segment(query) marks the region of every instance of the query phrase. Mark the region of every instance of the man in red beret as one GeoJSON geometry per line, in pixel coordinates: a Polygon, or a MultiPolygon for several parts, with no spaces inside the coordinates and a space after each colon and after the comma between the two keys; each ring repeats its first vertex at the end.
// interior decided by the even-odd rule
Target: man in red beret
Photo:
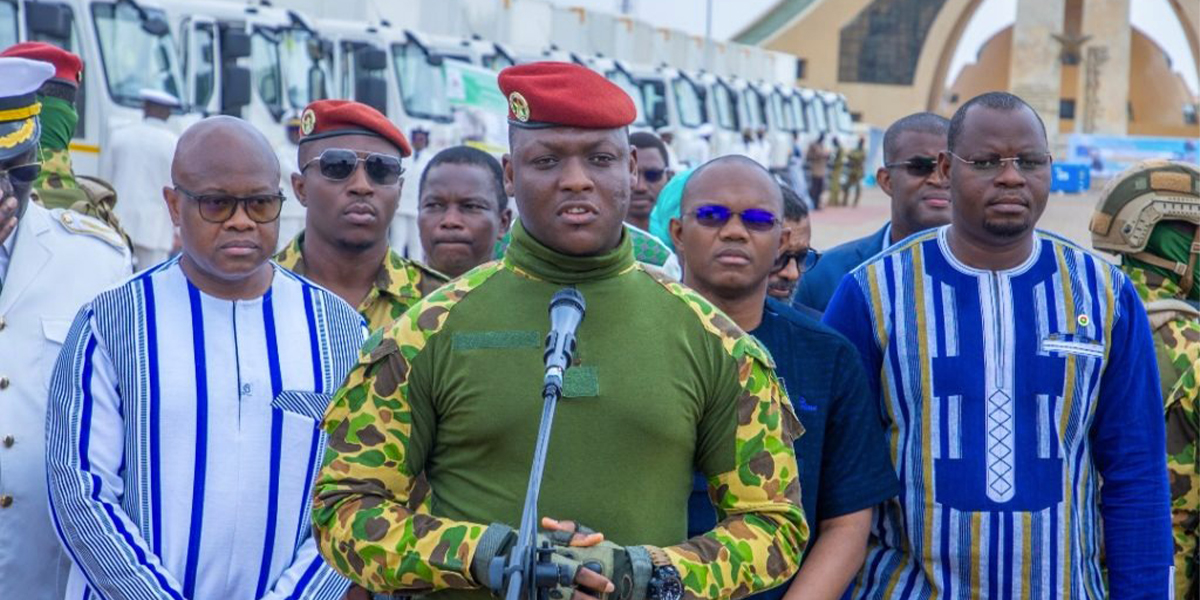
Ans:
{"type": "Polygon", "coordinates": [[[358,309],[373,330],[388,326],[412,304],[447,281],[443,275],[416,261],[408,260],[389,248],[387,234],[404,184],[402,158],[412,155],[409,143],[393,123],[375,109],[364,104],[345,100],[320,100],[312,103],[301,113],[298,158],[299,172],[290,176],[296,199],[306,207],[305,228],[276,257],[278,264],[318,282],[358,309]]]}
{"type": "Polygon", "coordinates": [[[584,295],[588,311],[577,331],[578,345],[557,410],[538,508],[544,526],[559,572],[551,598],[649,600],[740,597],[784,582],[793,574],[808,537],[792,442],[802,431],[764,349],[697,293],[638,264],[623,225],[638,164],[626,130],[637,114],[629,96],[601,76],[575,64],[543,62],[505,68],[498,81],[510,107],[510,153],[504,157],[505,183],[521,214],[504,259],[476,269],[413,306],[387,332],[377,332],[364,347],[363,357],[327,410],[323,423],[329,441],[315,489],[314,524],[326,561],[360,585],[380,593],[431,593],[432,598],[483,598],[504,588],[503,573],[489,568],[511,552],[521,515],[540,418],[548,300],[565,286],[584,295]],[[722,522],[702,536],[687,540],[687,503],[693,472],[704,474],[722,522]],[[603,535],[575,527],[583,522],[603,535]]]}

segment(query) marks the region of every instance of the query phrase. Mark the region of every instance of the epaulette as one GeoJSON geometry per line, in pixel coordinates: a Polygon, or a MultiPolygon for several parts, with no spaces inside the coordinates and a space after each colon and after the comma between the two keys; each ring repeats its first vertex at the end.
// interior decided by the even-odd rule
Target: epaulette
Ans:
{"type": "Polygon", "coordinates": [[[63,228],[72,233],[91,236],[99,239],[119,250],[123,251],[127,250],[124,240],[119,233],[100,220],[66,209],[55,209],[50,211],[55,221],[59,223],[63,228]]]}

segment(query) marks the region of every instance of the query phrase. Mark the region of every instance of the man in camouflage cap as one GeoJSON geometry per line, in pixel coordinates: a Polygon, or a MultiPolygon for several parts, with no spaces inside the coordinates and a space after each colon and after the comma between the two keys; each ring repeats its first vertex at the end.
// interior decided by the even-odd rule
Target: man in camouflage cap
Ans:
{"type": "Polygon", "coordinates": [[[1200,214],[1200,171],[1193,165],[1157,160],[1138,164],[1107,183],[1090,224],[1094,248],[1119,254],[1122,270],[1128,275],[1145,305],[1153,331],[1166,414],[1166,435],[1175,545],[1175,593],[1177,598],[1197,598],[1200,593],[1198,582],[1198,522],[1200,518],[1200,463],[1197,459],[1197,440],[1200,436],[1196,410],[1200,397],[1200,214]]]}
{"type": "Polygon", "coordinates": [[[563,286],[574,287],[588,300],[587,316],[578,328],[578,349],[558,406],[538,509],[539,515],[576,520],[604,533],[583,535],[573,523],[544,519],[556,563],[568,565],[550,596],[559,599],[668,600],[741,597],[785,582],[794,573],[808,537],[792,443],[802,431],[765,349],[699,294],[637,263],[623,222],[637,165],[626,131],[637,112],[624,91],[588,68],[566,63],[532,63],[502,70],[498,82],[510,105],[510,154],[504,157],[505,179],[523,215],[503,260],[480,266],[413,305],[390,329],[372,336],[361,359],[323,417],[328,445],[315,489],[314,525],[323,555],[339,572],[374,592],[428,593],[434,599],[486,599],[504,580],[488,567],[511,552],[521,515],[542,405],[543,355],[549,300],[563,286]],[[693,471],[702,470],[721,521],[710,531],[688,540],[686,515],[693,471]]]}

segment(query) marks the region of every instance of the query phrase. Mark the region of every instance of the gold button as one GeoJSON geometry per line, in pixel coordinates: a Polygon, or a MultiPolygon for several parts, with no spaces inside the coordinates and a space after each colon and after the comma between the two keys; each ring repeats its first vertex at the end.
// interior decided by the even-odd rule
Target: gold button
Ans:
{"type": "Polygon", "coordinates": [[[3,438],[3,444],[5,448],[10,448],[14,445],[15,441],[14,437],[12,435],[8,435],[3,438]]]}
{"type": "Polygon", "coordinates": [[[6,377],[0,377],[0,391],[8,388],[10,384],[10,380],[6,377]]]}
{"type": "Polygon", "coordinates": [[[0,508],[6,508],[12,505],[13,501],[13,497],[10,495],[2,495],[0,498],[0,508]]]}

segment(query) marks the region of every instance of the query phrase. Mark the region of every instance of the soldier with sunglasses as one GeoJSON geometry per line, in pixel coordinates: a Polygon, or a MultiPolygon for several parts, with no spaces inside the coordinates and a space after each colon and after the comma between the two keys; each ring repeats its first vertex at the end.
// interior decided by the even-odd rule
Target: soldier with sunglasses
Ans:
{"type": "Polygon", "coordinates": [[[50,375],[74,314],[94,295],[131,274],[131,256],[121,237],[98,220],[64,209],[47,209],[31,200],[41,169],[37,151],[42,128],[37,90],[56,73],[49,63],[14,57],[0,57],[0,598],[26,598],[32,600],[62,600],[68,565],[65,553],[51,532],[53,528],[46,506],[45,419],[50,375]]]}
{"type": "Polygon", "coordinates": [[[399,204],[404,171],[401,159],[413,154],[408,141],[395,125],[371,106],[347,100],[321,100],[311,103],[301,115],[301,135],[298,152],[299,171],[290,177],[297,200],[306,206],[306,227],[276,258],[279,264],[315,281],[358,308],[373,331],[388,325],[418,300],[447,281],[446,277],[421,263],[404,258],[388,246],[388,229],[399,204]]]}
{"type": "MultiPolygon", "coordinates": [[[[682,200],[682,216],[671,221],[672,240],[683,258],[684,282],[714,304],[765,346],[774,358],[789,399],[806,433],[794,443],[806,516],[814,527],[808,551],[793,582],[754,597],[761,600],[782,598],[793,588],[805,598],[834,600],[841,597],[863,562],[873,507],[900,491],[886,448],[882,422],[853,347],[840,334],[767,295],[770,274],[797,260],[789,253],[779,254],[797,232],[783,227],[781,188],[758,162],[737,155],[718,158],[697,169],[688,180],[682,200]]],[[[697,478],[690,504],[689,528],[692,535],[702,534],[718,521],[705,498],[704,478],[697,478]]]]}
{"type": "Polygon", "coordinates": [[[884,165],[877,170],[876,176],[880,187],[891,199],[891,220],[872,235],[844,243],[825,252],[820,263],[811,272],[806,273],[797,290],[794,305],[805,306],[824,312],[842,277],[867,259],[914,233],[950,222],[948,180],[937,172],[936,165],[938,154],[946,149],[946,135],[950,122],[942,116],[931,113],[916,113],[896,121],[886,131],[883,144],[884,165]]]}

